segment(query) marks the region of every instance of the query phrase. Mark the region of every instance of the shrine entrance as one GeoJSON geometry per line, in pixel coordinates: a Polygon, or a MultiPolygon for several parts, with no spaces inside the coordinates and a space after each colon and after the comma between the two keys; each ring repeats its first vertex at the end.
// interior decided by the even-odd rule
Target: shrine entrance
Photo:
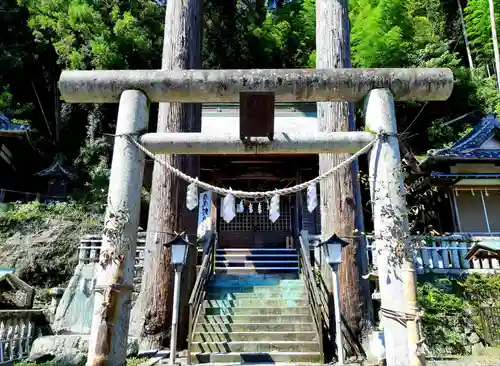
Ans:
{"type": "MultiPolygon", "coordinates": [[[[237,219],[236,206],[243,199],[271,200],[269,220],[276,224],[266,224],[252,214],[243,228],[261,228],[290,227],[290,210],[280,208],[286,197],[306,190],[312,197],[308,204],[308,211],[319,210],[315,195],[316,185],[369,151],[369,176],[378,272],[380,283],[381,305],[384,310],[384,333],[387,365],[420,365],[424,355],[420,333],[414,269],[405,198],[394,101],[438,101],[448,99],[453,89],[453,75],[450,69],[350,69],[254,70],[110,70],[62,71],[59,84],[62,99],[69,103],[119,103],[109,187],[107,211],[101,249],[100,265],[97,272],[92,326],[89,344],[88,364],[125,365],[139,214],[145,155],[151,157],[167,171],[189,183],[186,195],[186,207],[192,211],[198,204],[197,193],[198,187],[224,197],[224,222],[245,222],[237,219]],[[225,181],[238,176],[236,169],[213,171],[216,179],[209,182],[185,174],[160,156],[165,154],[216,155],[226,158],[231,155],[250,156],[293,155],[293,164],[287,175],[297,175],[298,159],[301,154],[340,154],[352,155],[314,178],[292,186],[264,191],[235,191],[224,185],[225,181]],[[150,103],[214,103],[237,101],[242,105],[239,134],[228,131],[143,133],[147,128],[150,103]],[[275,130],[272,112],[274,102],[322,102],[343,101],[357,103],[365,99],[366,131],[336,132],[312,129],[307,133],[275,130]]],[[[230,362],[249,361],[248,355],[263,355],[254,351],[242,353],[236,358],[216,358],[218,343],[205,349],[204,342],[195,342],[192,331],[198,328],[196,320],[203,310],[215,257],[207,252],[197,276],[189,305],[188,363],[196,343],[202,362],[230,362]]],[[[309,258],[309,234],[305,229],[300,235],[299,257],[310,307],[318,340],[322,339],[324,314],[321,310],[316,280],[309,258]]],[[[182,270],[186,260],[185,252],[193,244],[179,235],[170,243],[172,264],[175,270],[172,321],[171,364],[175,363],[178,316],[182,270]]],[[[342,261],[338,238],[332,236],[326,247],[337,246],[328,259],[331,269],[336,319],[341,320],[338,286],[339,265],[342,261]]],[[[153,255],[164,255],[155,235],[148,245],[148,263],[155,264],[153,255]]],[[[337,321],[335,331],[339,362],[343,363],[341,322],[337,321]]],[[[237,231],[237,227],[229,225],[218,230],[225,232],[237,231]]],[[[156,281],[159,272],[151,270],[149,280],[156,281]]],[[[258,245],[257,235],[252,235],[252,244],[258,245]]],[[[233,319],[223,327],[232,328],[233,319]]],[[[271,169],[275,177],[280,177],[276,169],[271,169]]],[[[322,238],[331,234],[322,231],[322,238]]],[[[239,245],[236,237],[232,245],[239,245]]],[[[207,238],[212,243],[216,237],[207,238]]],[[[328,204],[326,197],[321,204],[328,204]]]]}
{"type": "Polygon", "coordinates": [[[219,248],[259,248],[263,247],[276,248],[284,248],[286,243],[286,237],[292,235],[291,203],[288,199],[280,201],[280,216],[274,223],[269,220],[269,214],[266,201],[261,203],[261,211],[258,210],[258,203],[254,203],[248,202],[246,208],[243,204],[243,211],[238,208],[236,216],[232,221],[228,223],[223,220],[218,220],[219,224],[219,248]]]}
{"type": "MultiPolygon", "coordinates": [[[[297,180],[297,172],[303,169],[310,169],[317,173],[318,156],[305,155],[301,156],[280,155],[248,156],[247,157],[235,156],[201,156],[202,179],[224,187],[236,190],[253,191],[259,192],[283,188],[296,184],[297,180]]],[[[221,216],[221,197],[216,203],[218,207],[217,227],[220,248],[286,248],[286,238],[293,236],[294,210],[296,199],[295,195],[291,195],[280,200],[280,217],[273,223],[269,218],[269,200],[236,200],[236,217],[228,223],[221,216]]]]}

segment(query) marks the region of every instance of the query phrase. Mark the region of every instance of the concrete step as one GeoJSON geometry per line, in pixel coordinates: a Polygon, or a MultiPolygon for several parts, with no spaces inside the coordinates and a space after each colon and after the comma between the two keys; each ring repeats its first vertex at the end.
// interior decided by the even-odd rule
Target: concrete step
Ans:
{"type": "Polygon", "coordinates": [[[287,322],[296,323],[308,323],[312,321],[312,317],[308,314],[309,315],[204,315],[199,317],[199,322],[203,323],[215,324],[226,323],[289,323],[287,322]]]}
{"type": "Polygon", "coordinates": [[[298,260],[298,256],[296,253],[278,254],[269,254],[259,253],[255,254],[251,253],[245,254],[216,254],[216,261],[240,261],[244,260],[249,261],[256,261],[261,260],[272,261],[291,260],[296,262],[298,260]]]}
{"type": "Polygon", "coordinates": [[[315,326],[311,318],[310,322],[298,324],[296,323],[258,323],[254,322],[246,323],[220,323],[216,324],[202,323],[198,322],[195,328],[195,332],[315,332],[315,326]]]}
{"type": "Polygon", "coordinates": [[[204,301],[205,308],[228,308],[235,307],[233,308],[244,307],[288,307],[307,306],[308,304],[307,296],[302,298],[289,298],[291,299],[283,298],[263,298],[259,297],[249,298],[225,299],[208,299],[204,301]]]}
{"type": "Polygon", "coordinates": [[[317,333],[313,331],[301,332],[278,332],[280,331],[270,332],[257,331],[255,332],[207,332],[195,333],[194,336],[193,341],[201,342],[242,341],[318,341],[317,333]]]}
{"type": "Polygon", "coordinates": [[[248,299],[277,300],[281,299],[286,300],[299,300],[308,298],[307,292],[297,291],[286,291],[279,293],[280,292],[272,293],[244,293],[222,292],[212,292],[207,294],[206,297],[207,300],[233,300],[248,299]]]}
{"type": "Polygon", "coordinates": [[[268,292],[277,292],[293,290],[308,290],[304,283],[300,280],[285,280],[277,283],[273,285],[261,284],[257,283],[251,284],[242,284],[235,282],[221,282],[218,284],[210,282],[206,288],[208,292],[218,292],[222,291],[231,292],[240,292],[244,293],[253,292],[257,293],[268,292]]]}
{"type": "Polygon", "coordinates": [[[237,255],[260,254],[279,254],[284,255],[293,254],[297,255],[297,251],[295,249],[277,248],[223,248],[216,250],[216,255],[237,255]]]}
{"type": "Polygon", "coordinates": [[[269,274],[216,274],[211,277],[210,285],[223,286],[231,285],[242,286],[273,286],[281,284],[288,281],[302,281],[299,273],[271,273],[269,274]]]}
{"type": "Polygon", "coordinates": [[[193,363],[253,363],[273,363],[277,362],[294,363],[300,362],[315,363],[322,363],[320,352],[280,352],[258,353],[244,353],[232,352],[230,353],[191,353],[191,359],[193,363]]]}
{"type": "Polygon", "coordinates": [[[296,260],[278,260],[280,259],[272,260],[246,260],[242,258],[238,260],[216,260],[216,268],[235,267],[265,268],[278,267],[297,267],[298,263],[296,260]]]}
{"type": "MultiPolygon", "coordinates": [[[[268,362],[256,362],[258,363],[248,362],[240,363],[230,362],[204,363],[203,366],[243,366],[241,365],[250,366],[260,366],[264,365],[285,366],[324,366],[324,363],[299,362],[289,363],[282,363],[270,361],[268,362]]],[[[159,364],[168,364],[169,361],[165,360],[159,364]]],[[[357,364],[350,366],[359,366],[357,364]]]]}
{"type": "Polygon", "coordinates": [[[216,273],[221,274],[238,274],[242,275],[249,274],[262,274],[283,273],[298,273],[299,267],[282,267],[278,266],[272,267],[222,267],[218,266],[216,269],[216,273]]]}
{"type": "Polygon", "coordinates": [[[284,296],[289,296],[292,294],[303,295],[307,296],[308,292],[306,287],[301,286],[273,287],[227,287],[214,287],[210,286],[205,290],[212,296],[227,296],[227,294],[233,294],[242,298],[247,298],[258,297],[260,298],[264,296],[268,297],[271,296],[279,297],[284,296]]]}
{"type": "Polygon", "coordinates": [[[214,307],[205,309],[205,315],[272,315],[270,314],[279,315],[306,315],[310,314],[309,307],[307,306],[294,306],[290,307],[230,307],[232,308],[224,307],[214,307]]]}
{"type": "Polygon", "coordinates": [[[192,351],[205,353],[208,352],[214,353],[237,352],[241,353],[254,352],[258,353],[279,352],[319,352],[319,343],[316,341],[252,341],[248,342],[244,341],[238,341],[226,342],[192,342],[192,351]]]}

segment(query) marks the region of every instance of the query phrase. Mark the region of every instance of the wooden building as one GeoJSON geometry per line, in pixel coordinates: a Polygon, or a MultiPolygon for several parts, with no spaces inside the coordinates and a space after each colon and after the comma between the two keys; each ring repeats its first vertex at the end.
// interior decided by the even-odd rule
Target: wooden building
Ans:
{"type": "MultiPolygon", "coordinates": [[[[231,222],[227,223],[220,217],[220,198],[213,201],[218,210],[216,229],[219,234],[219,247],[238,247],[242,248],[263,247],[285,247],[287,237],[297,236],[300,230],[307,230],[313,234],[319,233],[320,227],[319,205],[312,213],[308,213],[305,202],[305,191],[303,193],[280,198],[280,216],[274,224],[269,218],[267,201],[253,202],[237,200],[237,215],[231,222]]],[[[260,155],[256,156],[234,155],[209,155],[201,156],[201,175],[200,179],[217,186],[248,191],[266,191],[294,185],[298,182],[314,178],[318,173],[318,154],[313,154],[305,155],[260,155]]],[[[316,104],[277,104],[275,110],[275,123],[274,128],[276,133],[284,132],[305,133],[312,131],[317,131],[316,104]]],[[[202,115],[202,132],[222,131],[237,134],[239,130],[239,105],[208,105],[204,104],[202,115]]]]}
{"type": "Polygon", "coordinates": [[[421,170],[427,175],[429,184],[439,187],[444,199],[440,204],[439,227],[438,232],[462,233],[491,236],[500,235],[500,124],[497,118],[493,116],[486,116],[465,136],[448,148],[430,151],[427,158],[420,165],[421,170]]]}
{"type": "Polygon", "coordinates": [[[22,154],[22,150],[27,148],[26,133],[29,129],[28,125],[12,123],[13,121],[0,112],[0,203],[15,196],[9,193],[22,190],[26,182],[26,176],[25,171],[26,164],[22,164],[21,158],[22,154]]]}
{"type": "Polygon", "coordinates": [[[420,243],[426,243],[415,251],[417,269],[422,272],[457,272],[473,270],[500,271],[500,260],[495,257],[474,258],[466,254],[472,248],[488,247],[496,245],[500,240],[500,123],[495,116],[488,115],[479,120],[469,133],[447,148],[429,151],[427,157],[417,165],[418,171],[409,176],[408,183],[421,193],[433,187],[438,193],[428,197],[427,210],[437,212],[435,216],[430,218],[422,213],[423,229],[425,236],[416,237],[420,243]]]}

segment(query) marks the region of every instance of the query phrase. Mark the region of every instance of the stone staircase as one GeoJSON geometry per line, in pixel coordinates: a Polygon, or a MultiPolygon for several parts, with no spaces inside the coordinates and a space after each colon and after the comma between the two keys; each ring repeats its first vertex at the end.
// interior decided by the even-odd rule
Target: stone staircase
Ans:
{"type": "Polygon", "coordinates": [[[209,282],[203,308],[195,327],[191,349],[191,363],[239,364],[254,363],[323,363],[322,354],[308,300],[307,289],[298,272],[297,254],[295,250],[287,249],[218,249],[216,255],[216,274],[209,282]]]}

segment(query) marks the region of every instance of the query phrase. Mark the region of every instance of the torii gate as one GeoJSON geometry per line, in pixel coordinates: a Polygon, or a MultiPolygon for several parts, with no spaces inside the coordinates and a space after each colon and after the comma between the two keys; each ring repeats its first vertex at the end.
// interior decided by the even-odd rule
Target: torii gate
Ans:
{"type": "Polygon", "coordinates": [[[144,70],[110,71],[64,71],[61,75],[59,86],[62,98],[69,103],[119,103],[118,115],[111,170],[107,212],[102,243],[101,262],[97,288],[106,289],[105,294],[96,292],[88,363],[103,365],[124,365],[126,352],[134,265],[144,163],[144,154],[130,139],[134,139],[151,152],[162,154],[248,154],[353,153],[375,140],[369,159],[370,188],[372,203],[381,299],[383,311],[387,363],[392,366],[415,364],[418,349],[408,349],[409,344],[416,344],[415,304],[404,302],[404,291],[414,291],[414,274],[409,239],[407,212],[403,189],[403,176],[398,144],[394,101],[443,101],[449,97],[453,88],[453,75],[450,69],[326,69],[284,70],[269,69],[265,70],[184,70],[166,71],[144,70]],[[239,102],[241,93],[272,92],[278,102],[306,102],[342,101],[357,102],[365,98],[366,132],[313,133],[309,135],[288,133],[273,134],[273,138],[265,137],[242,138],[224,133],[208,135],[204,133],[146,133],[149,114],[149,103],[168,102],[200,103],[217,102],[239,102]],[[113,335],[109,350],[109,360],[95,360],[97,335],[103,330],[113,335]],[[118,307],[116,319],[106,319],[103,315],[110,306],[118,307]],[[413,285],[404,288],[402,279],[406,276],[413,285]]]}

